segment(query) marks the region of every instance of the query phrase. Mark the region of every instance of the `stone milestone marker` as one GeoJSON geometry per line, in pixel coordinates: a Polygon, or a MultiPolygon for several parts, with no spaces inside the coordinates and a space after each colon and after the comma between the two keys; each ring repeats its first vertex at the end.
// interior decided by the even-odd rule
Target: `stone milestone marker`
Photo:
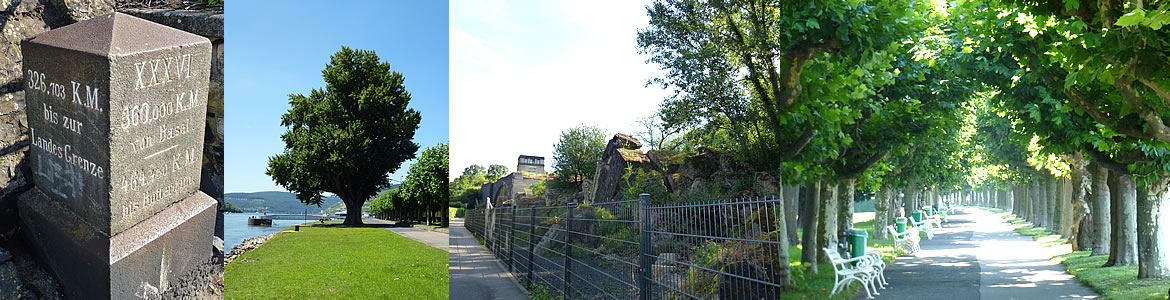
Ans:
{"type": "Polygon", "coordinates": [[[23,231],[60,282],[64,293],[72,298],[150,298],[187,293],[191,285],[206,281],[199,275],[209,272],[217,201],[198,191],[212,45],[208,39],[121,13],[114,13],[49,31],[22,43],[30,147],[29,156],[35,188],[22,195],[19,204],[23,231]]]}

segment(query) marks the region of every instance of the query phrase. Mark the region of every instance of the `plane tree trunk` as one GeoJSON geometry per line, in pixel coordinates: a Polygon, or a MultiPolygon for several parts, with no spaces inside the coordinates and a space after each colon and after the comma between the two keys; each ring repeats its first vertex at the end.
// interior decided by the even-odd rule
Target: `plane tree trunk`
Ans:
{"type": "Polygon", "coordinates": [[[1170,219],[1167,215],[1170,211],[1170,201],[1166,201],[1168,195],[1166,178],[1155,182],[1149,183],[1149,187],[1137,190],[1137,216],[1136,221],[1139,229],[1137,233],[1138,278],[1163,278],[1170,277],[1170,223],[1170,219]]]}
{"type": "Polygon", "coordinates": [[[1111,232],[1112,228],[1111,217],[1110,191],[1108,184],[1109,169],[1096,163],[1092,163],[1089,168],[1091,172],[1091,188],[1092,192],[1090,195],[1091,211],[1091,215],[1093,231],[1091,237],[1092,241],[1091,256],[1108,255],[1111,248],[1111,232]]]}
{"type": "Polygon", "coordinates": [[[856,179],[850,178],[846,178],[839,181],[838,190],[838,197],[839,201],[838,212],[838,218],[837,222],[838,226],[838,235],[843,232],[853,229],[854,202],[853,201],[855,190],[856,179]]]}
{"type": "Polygon", "coordinates": [[[802,224],[802,231],[804,235],[802,239],[802,248],[801,262],[812,265],[805,271],[814,274],[818,272],[817,268],[818,262],[818,249],[817,245],[818,239],[816,236],[818,229],[820,189],[820,180],[808,183],[806,187],[807,192],[804,199],[801,203],[803,207],[803,214],[799,217],[802,224]]]}
{"type": "Polygon", "coordinates": [[[1136,187],[1131,175],[1118,172],[1110,172],[1109,179],[1111,201],[1112,223],[1111,250],[1105,266],[1125,266],[1137,264],[1136,238],[1137,234],[1136,228],[1137,224],[1136,215],[1136,187]]]}
{"type": "MultiPolygon", "coordinates": [[[[820,213],[817,217],[818,221],[817,243],[816,252],[823,252],[818,249],[827,247],[832,248],[837,248],[837,209],[838,201],[836,196],[837,192],[837,181],[831,180],[823,180],[821,188],[820,213]]],[[[827,254],[821,253],[818,257],[819,260],[825,262],[829,261],[827,254]]]]}
{"type": "Polygon", "coordinates": [[[879,190],[876,196],[874,205],[875,211],[874,227],[875,235],[875,239],[879,240],[883,240],[887,239],[888,232],[885,228],[891,223],[889,218],[890,196],[890,189],[886,186],[882,186],[879,190]]]}

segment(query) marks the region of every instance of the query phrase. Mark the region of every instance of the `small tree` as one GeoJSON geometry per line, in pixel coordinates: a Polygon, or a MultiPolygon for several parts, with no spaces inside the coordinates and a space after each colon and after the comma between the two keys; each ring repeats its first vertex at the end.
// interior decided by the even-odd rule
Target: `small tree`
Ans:
{"type": "Polygon", "coordinates": [[[558,142],[554,147],[554,170],[559,176],[557,180],[562,182],[577,183],[595,174],[597,164],[603,154],[606,144],[604,131],[595,126],[581,125],[562,132],[558,142]]]}
{"type": "Polygon", "coordinates": [[[270,158],[266,173],[278,184],[297,195],[297,199],[307,204],[321,205],[324,192],[330,192],[341,198],[347,209],[346,225],[360,225],[363,203],[389,184],[387,175],[400,167],[402,162],[414,158],[419,146],[412,141],[421,118],[418,112],[407,107],[412,96],[403,86],[404,78],[401,73],[391,71],[389,64],[381,61],[373,51],[343,48],[333,55],[330,62],[322,72],[326,85],[324,89],[313,89],[308,97],[298,94],[289,94],[290,110],[281,117],[281,124],[289,129],[281,137],[286,145],[285,151],[270,158]]]}
{"type": "Polygon", "coordinates": [[[490,165],[486,173],[485,177],[488,182],[497,180],[511,173],[507,167],[502,165],[494,164],[490,165]]]}
{"type": "MultiPolygon", "coordinates": [[[[425,149],[417,161],[411,165],[407,176],[402,188],[409,198],[416,199],[427,215],[427,222],[430,223],[430,218],[434,213],[447,207],[449,188],[448,174],[449,166],[448,143],[442,143],[436,146],[425,149]]],[[[441,220],[442,226],[447,226],[448,218],[447,214],[442,214],[441,220]]]]}

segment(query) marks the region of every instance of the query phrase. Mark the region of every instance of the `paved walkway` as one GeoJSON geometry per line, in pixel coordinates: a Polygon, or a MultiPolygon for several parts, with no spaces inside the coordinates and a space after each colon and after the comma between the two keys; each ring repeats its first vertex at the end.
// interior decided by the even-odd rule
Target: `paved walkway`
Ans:
{"type": "Polygon", "coordinates": [[[480,244],[463,225],[463,219],[451,219],[450,224],[450,299],[529,299],[527,293],[519,286],[517,282],[502,266],[489,251],[480,244]]]}
{"type": "MultiPolygon", "coordinates": [[[[449,245],[450,235],[437,232],[424,230],[408,227],[387,227],[387,229],[405,237],[421,242],[429,246],[449,252],[451,251],[449,245]]],[[[371,219],[365,219],[370,223],[383,224],[390,225],[394,223],[385,220],[369,218],[371,219]]]]}
{"type": "MultiPolygon", "coordinates": [[[[1063,266],[1048,260],[1053,254],[1061,252],[1061,247],[1043,248],[1028,237],[1017,234],[1008,223],[996,215],[985,210],[969,208],[958,208],[941,230],[937,230],[933,240],[922,240],[922,249],[917,256],[901,256],[884,271],[890,285],[875,297],[879,299],[937,299],[944,298],[949,300],[972,299],[1098,299],[1097,294],[1066,273],[1063,266]]],[[[864,299],[866,293],[862,292],[858,299],[864,299]]]]}

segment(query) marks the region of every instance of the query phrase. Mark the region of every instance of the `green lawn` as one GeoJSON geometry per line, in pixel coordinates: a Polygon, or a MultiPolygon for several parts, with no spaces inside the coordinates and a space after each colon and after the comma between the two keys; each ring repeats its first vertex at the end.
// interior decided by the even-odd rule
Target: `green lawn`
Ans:
{"type": "Polygon", "coordinates": [[[302,227],[300,232],[279,234],[260,247],[241,256],[225,267],[225,297],[229,299],[439,299],[448,298],[448,253],[396,234],[383,228],[369,227],[352,227],[331,224],[323,226],[302,227]]]}
{"type": "MultiPolygon", "coordinates": [[[[834,284],[834,272],[831,264],[818,264],[818,274],[805,274],[795,269],[804,269],[799,267],[802,248],[798,245],[789,248],[790,260],[793,264],[797,288],[782,295],[781,299],[852,299],[859,293],[864,294],[859,283],[853,282],[849,288],[830,297],[828,296],[834,284]]],[[[867,247],[880,249],[886,254],[884,258],[888,266],[892,261],[894,257],[892,240],[874,240],[873,221],[871,220],[855,223],[853,228],[867,230],[871,238],[867,240],[867,247]]],[[[802,230],[797,233],[803,235],[802,230]]]]}
{"type": "MultiPolygon", "coordinates": [[[[1055,256],[1051,259],[1064,265],[1067,272],[1071,274],[1107,299],[1149,299],[1162,300],[1167,299],[1167,291],[1170,287],[1170,279],[1137,279],[1137,265],[1118,267],[1102,267],[1107,259],[1107,255],[1089,256],[1090,251],[1076,251],[1055,256]]],[[[1067,243],[1067,240],[1044,229],[1035,227],[1030,223],[1013,214],[996,209],[991,209],[992,212],[1003,214],[1003,218],[1014,226],[1016,231],[1023,235],[1030,236],[1036,241],[1046,246],[1053,246],[1067,243]]]]}
{"type": "Polygon", "coordinates": [[[1137,279],[1138,270],[1136,265],[1119,267],[1101,267],[1107,259],[1107,255],[1089,256],[1090,251],[1079,251],[1061,255],[1054,258],[1066,266],[1068,272],[1073,275],[1099,293],[1105,296],[1105,299],[1167,299],[1167,291],[1170,287],[1170,279],[1137,279]]]}

